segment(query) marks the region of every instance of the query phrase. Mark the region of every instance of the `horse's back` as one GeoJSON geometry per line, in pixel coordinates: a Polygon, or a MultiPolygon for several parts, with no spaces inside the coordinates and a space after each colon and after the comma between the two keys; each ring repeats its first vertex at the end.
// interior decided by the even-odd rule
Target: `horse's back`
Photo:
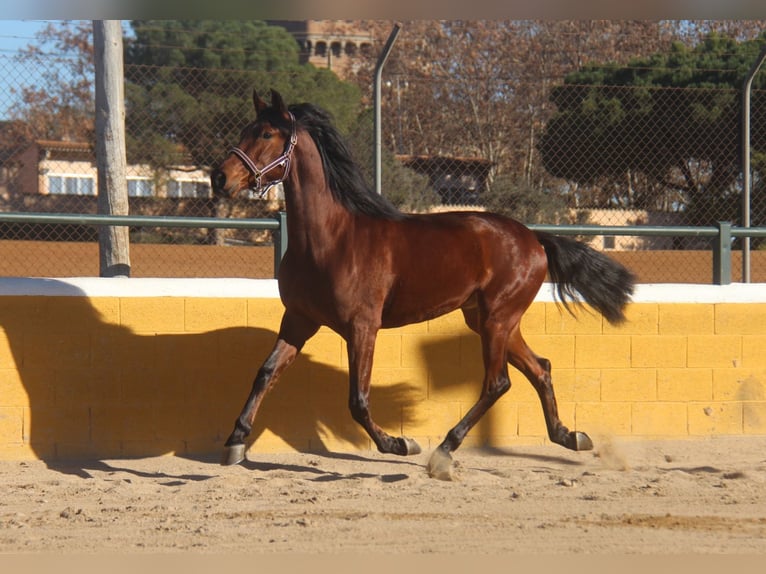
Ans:
{"type": "Polygon", "coordinates": [[[534,265],[544,253],[542,246],[534,233],[520,221],[495,213],[474,211],[456,211],[430,214],[416,215],[403,222],[404,237],[408,239],[408,245],[415,247],[415,251],[427,252],[436,248],[449,257],[458,259],[462,265],[471,260],[481,263],[485,271],[488,265],[522,264],[534,265]]]}
{"type": "Polygon", "coordinates": [[[384,323],[395,325],[432,318],[463,306],[468,300],[480,293],[496,293],[502,290],[517,292],[524,298],[534,297],[544,279],[546,268],[545,253],[534,233],[518,221],[492,213],[462,211],[413,215],[395,224],[395,229],[384,236],[392,238],[392,253],[386,257],[391,263],[390,274],[393,278],[384,313],[384,323]]]}

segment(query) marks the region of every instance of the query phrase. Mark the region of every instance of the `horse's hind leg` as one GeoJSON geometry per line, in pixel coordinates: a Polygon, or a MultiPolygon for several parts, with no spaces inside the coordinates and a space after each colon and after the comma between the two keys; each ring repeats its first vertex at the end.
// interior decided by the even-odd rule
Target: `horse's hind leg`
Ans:
{"type": "Polygon", "coordinates": [[[481,333],[485,374],[482,390],[478,401],[448,433],[444,440],[434,451],[429,460],[427,469],[430,476],[443,480],[452,480],[452,453],[459,447],[470,430],[488,410],[511,386],[506,361],[507,322],[497,319],[493,319],[480,321],[478,309],[467,306],[463,310],[466,321],[471,328],[481,333]]]}
{"type": "Polygon", "coordinates": [[[317,330],[318,326],[298,316],[286,312],[283,317],[278,338],[273,349],[260,368],[254,380],[251,391],[240,415],[235,422],[234,430],[226,441],[222,464],[227,465],[234,465],[245,459],[245,439],[250,434],[257,411],[265,395],[286,367],[290,365],[306,342],[317,330]]]}
{"type": "Polygon", "coordinates": [[[571,431],[560,421],[551,375],[551,364],[548,359],[537,356],[528,346],[524,340],[517,325],[512,331],[508,341],[508,361],[525,375],[534,387],[540,399],[550,440],[555,443],[576,451],[593,449],[593,445],[591,440],[584,432],[571,431]]]}

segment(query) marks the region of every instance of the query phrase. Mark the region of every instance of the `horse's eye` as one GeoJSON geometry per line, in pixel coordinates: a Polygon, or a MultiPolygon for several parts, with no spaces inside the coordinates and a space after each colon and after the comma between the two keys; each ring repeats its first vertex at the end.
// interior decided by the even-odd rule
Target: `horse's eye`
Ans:
{"type": "Polygon", "coordinates": [[[273,134],[270,132],[263,132],[262,134],[262,138],[265,139],[269,139],[271,138],[273,134]]]}

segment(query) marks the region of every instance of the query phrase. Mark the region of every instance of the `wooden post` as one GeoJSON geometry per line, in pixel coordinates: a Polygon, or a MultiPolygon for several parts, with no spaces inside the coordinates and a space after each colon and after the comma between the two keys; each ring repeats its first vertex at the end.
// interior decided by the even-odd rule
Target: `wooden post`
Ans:
{"type": "MultiPolygon", "coordinates": [[[[122,28],[119,20],[93,20],[93,32],[95,67],[95,104],[96,154],[98,174],[98,213],[106,215],[128,215],[129,211],[126,172],[124,86],[122,28]]],[[[99,251],[100,277],[130,277],[129,242],[129,228],[124,226],[100,226],[99,231],[99,251]]]]}

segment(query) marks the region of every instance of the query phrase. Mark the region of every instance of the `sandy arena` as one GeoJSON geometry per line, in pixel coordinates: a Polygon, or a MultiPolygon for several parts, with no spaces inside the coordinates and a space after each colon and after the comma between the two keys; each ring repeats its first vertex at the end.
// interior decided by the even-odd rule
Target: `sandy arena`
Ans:
{"type": "MultiPolygon", "coordinates": [[[[369,452],[264,454],[256,443],[242,466],[220,467],[217,460],[195,460],[173,456],[80,462],[0,461],[0,557],[11,554],[184,556],[245,555],[284,556],[295,552],[326,555],[413,554],[557,555],[764,554],[766,543],[766,437],[725,437],[677,441],[625,441],[594,436],[595,451],[574,453],[551,444],[503,449],[461,449],[456,453],[458,481],[450,483],[428,478],[425,468],[429,452],[406,459],[369,452]]],[[[2,257],[5,275],[95,274],[93,253],[83,257],[90,269],[25,269],[21,263],[36,260],[12,242],[0,242],[11,250],[2,257]]],[[[710,261],[702,261],[694,278],[654,276],[680,268],[654,259],[650,266],[632,262],[644,281],[710,281],[710,261]]],[[[262,256],[265,271],[270,272],[271,252],[262,256]]],[[[47,262],[68,262],[62,257],[44,257],[47,262]]],[[[763,274],[766,265],[756,264],[753,271],[763,274]]],[[[237,260],[226,273],[244,266],[237,260]]],[[[137,257],[136,276],[140,276],[141,258],[137,257]]],[[[228,250],[235,255],[257,251],[228,250]]],[[[176,269],[164,261],[162,271],[176,269]]]]}
{"type": "Polygon", "coordinates": [[[601,554],[759,554],[766,550],[766,437],[723,437],[694,440],[620,442],[596,437],[596,450],[577,454],[554,445],[522,446],[506,449],[462,449],[457,452],[457,482],[441,482],[426,476],[427,453],[405,459],[371,452],[258,454],[257,442],[243,465],[222,468],[215,460],[193,460],[172,456],[125,460],[56,463],[0,461],[0,553],[115,554],[269,554],[284,553],[337,554],[356,553],[601,554]]]}

